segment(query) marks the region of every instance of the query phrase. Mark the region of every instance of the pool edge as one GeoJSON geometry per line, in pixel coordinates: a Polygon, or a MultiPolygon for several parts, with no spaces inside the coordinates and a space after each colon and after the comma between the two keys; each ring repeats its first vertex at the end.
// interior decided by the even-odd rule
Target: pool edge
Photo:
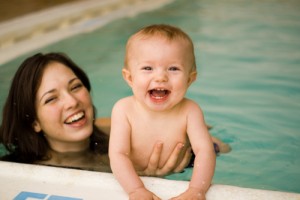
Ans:
{"type": "MultiPolygon", "coordinates": [[[[103,199],[126,199],[128,198],[112,174],[108,173],[96,172],[81,170],[53,167],[7,162],[0,161],[0,181],[1,179],[0,196],[1,199],[14,199],[18,200],[25,199],[24,196],[29,197],[32,195],[46,195],[44,199],[48,199],[52,196],[60,196],[66,198],[95,200],[100,198],[103,199]]],[[[300,200],[300,194],[294,193],[274,191],[254,189],[237,187],[238,186],[220,185],[213,184],[206,195],[207,200],[220,200],[229,199],[233,200],[237,199],[250,200],[260,200],[264,199],[281,200],[300,200]]],[[[150,177],[141,177],[147,188],[148,188],[163,199],[167,199],[184,191],[188,186],[188,181],[176,181],[150,177]]]]}

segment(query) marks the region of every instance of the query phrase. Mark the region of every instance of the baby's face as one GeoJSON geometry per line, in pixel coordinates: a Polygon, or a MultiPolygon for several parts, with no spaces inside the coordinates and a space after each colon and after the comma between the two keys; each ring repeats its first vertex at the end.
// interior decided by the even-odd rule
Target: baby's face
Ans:
{"type": "Polygon", "coordinates": [[[173,107],[183,99],[189,86],[196,78],[196,73],[193,69],[193,54],[192,47],[185,41],[181,39],[169,40],[157,36],[154,36],[143,39],[135,39],[128,50],[128,68],[127,70],[130,75],[129,85],[131,86],[134,94],[138,101],[149,107],[156,110],[165,110],[173,107]]]}

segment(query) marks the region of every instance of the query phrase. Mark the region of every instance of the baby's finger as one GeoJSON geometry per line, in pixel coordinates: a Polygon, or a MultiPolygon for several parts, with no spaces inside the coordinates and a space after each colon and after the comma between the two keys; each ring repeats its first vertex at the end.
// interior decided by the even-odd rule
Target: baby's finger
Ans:
{"type": "Polygon", "coordinates": [[[153,200],[162,200],[160,198],[155,195],[153,195],[153,200]]]}

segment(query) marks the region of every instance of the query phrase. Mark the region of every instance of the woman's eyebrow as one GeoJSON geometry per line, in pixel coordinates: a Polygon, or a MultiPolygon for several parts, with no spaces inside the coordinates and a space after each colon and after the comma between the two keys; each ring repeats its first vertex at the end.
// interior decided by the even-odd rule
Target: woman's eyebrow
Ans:
{"type": "Polygon", "coordinates": [[[71,79],[68,83],[70,84],[76,80],[81,80],[77,77],[75,77],[71,79]]]}
{"type": "Polygon", "coordinates": [[[43,94],[40,99],[40,103],[42,101],[43,97],[50,93],[52,93],[56,90],[54,89],[52,89],[48,91],[43,94]]]}

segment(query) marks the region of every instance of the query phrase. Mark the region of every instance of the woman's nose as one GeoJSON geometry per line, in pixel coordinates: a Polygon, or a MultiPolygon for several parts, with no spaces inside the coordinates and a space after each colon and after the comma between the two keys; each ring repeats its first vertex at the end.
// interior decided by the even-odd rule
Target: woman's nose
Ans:
{"type": "Polygon", "coordinates": [[[65,101],[64,99],[65,107],[66,109],[73,108],[77,106],[78,102],[77,98],[71,93],[66,93],[65,96],[65,101]]]}

